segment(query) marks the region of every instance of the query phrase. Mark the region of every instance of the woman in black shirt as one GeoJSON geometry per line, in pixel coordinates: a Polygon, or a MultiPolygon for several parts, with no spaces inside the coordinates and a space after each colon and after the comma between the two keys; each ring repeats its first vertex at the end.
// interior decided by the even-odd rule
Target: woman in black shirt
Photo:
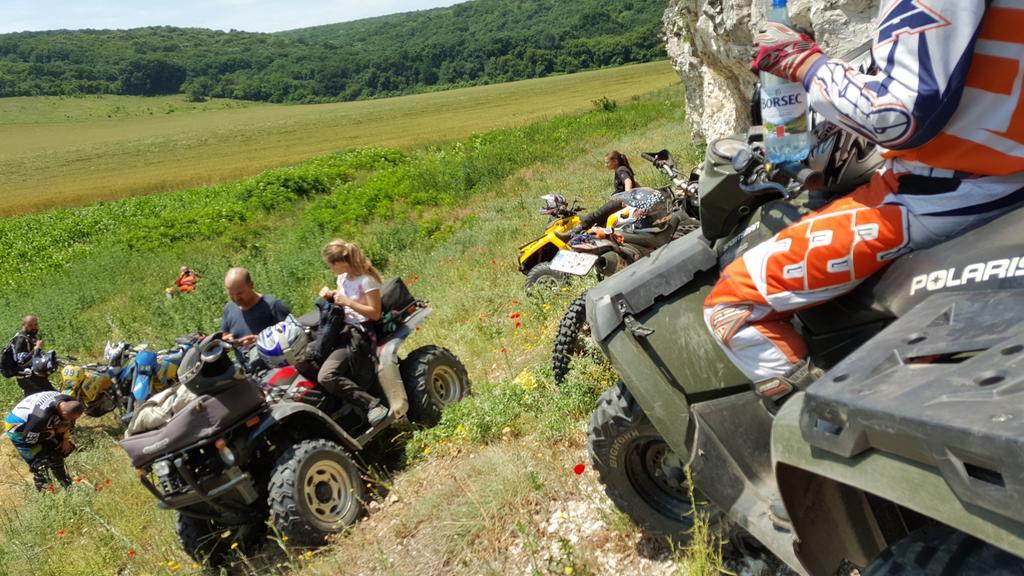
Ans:
{"type": "Polygon", "coordinates": [[[604,164],[607,169],[615,171],[614,182],[615,193],[627,191],[639,186],[639,184],[636,180],[632,169],[626,156],[618,151],[614,150],[605,155],[604,164]]]}

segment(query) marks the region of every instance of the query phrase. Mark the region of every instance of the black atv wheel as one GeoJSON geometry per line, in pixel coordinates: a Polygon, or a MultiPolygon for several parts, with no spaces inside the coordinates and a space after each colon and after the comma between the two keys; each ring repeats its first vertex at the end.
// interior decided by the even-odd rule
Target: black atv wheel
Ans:
{"type": "Polygon", "coordinates": [[[551,262],[541,262],[532,267],[526,274],[525,289],[531,289],[548,290],[553,291],[565,284],[569,278],[568,274],[551,269],[551,262]]]}
{"type": "Polygon", "coordinates": [[[934,525],[915,532],[904,538],[872,560],[862,572],[862,576],[884,576],[909,575],[936,576],[950,574],[961,576],[1004,576],[1024,574],[1024,560],[971,536],[944,525],[934,525]]]}
{"type": "Polygon", "coordinates": [[[693,526],[693,508],[686,485],[684,461],[675,454],[650,422],[624,384],[620,382],[602,394],[590,419],[588,434],[588,448],[593,466],[613,503],[649,534],[657,536],[681,536],[693,526]]]}
{"type": "Polygon", "coordinates": [[[366,489],[356,465],[348,454],[337,444],[323,439],[302,441],[290,448],[278,459],[269,483],[269,498],[270,518],[281,535],[287,537],[290,544],[300,546],[314,546],[323,545],[327,536],[353,524],[364,513],[364,503],[368,501],[366,489]]]}
{"type": "Polygon", "coordinates": [[[590,329],[586,317],[586,303],[585,294],[573,299],[560,321],[553,346],[551,364],[555,382],[561,385],[568,373],[571,360],[586,352],[590,333],[590,329]]]}
{"type": "Polygon", "coordinates": [[[176,521],[177,536],[184,551],[195,561],[213,567],[219,567],[228,564],[233,553],[231,546],[234,542],[239,544],[238,550],[246,554],[255,550],[265,535],[265,524],[236,527],[224,527],[215,522],[185,515],[179,512],[176,521]]]}
{"type": "Polygon", "coordinates": [[[466,369],[456,355],[443,347],[428,345],[415,350],[400,362],[401,375],[409,401],[409,418],[412,422],[427,426],[436,425],[440,420],[443,408],[465,398],[470,392],[470,383],[466,369]]]}

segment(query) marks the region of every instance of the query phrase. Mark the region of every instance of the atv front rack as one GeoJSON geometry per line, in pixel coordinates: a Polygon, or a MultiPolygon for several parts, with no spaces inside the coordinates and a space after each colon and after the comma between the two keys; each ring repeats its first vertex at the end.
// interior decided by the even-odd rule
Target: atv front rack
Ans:
{"type": "Polygon", "coordinates": [[[937,469],[961,501],[1024,522],[1024,315],[1024,292],[1017,290],[939,294],[929,298],[834,367],[808,389],[800,422],[803,438],[814,447],[849,459],[871,449],[889,453],[937,469]]]}

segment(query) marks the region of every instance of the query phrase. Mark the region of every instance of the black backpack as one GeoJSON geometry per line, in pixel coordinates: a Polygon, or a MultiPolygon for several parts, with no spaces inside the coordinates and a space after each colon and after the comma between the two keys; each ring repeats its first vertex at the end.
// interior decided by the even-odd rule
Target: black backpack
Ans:
{"type": "Polygon", "coordinates": [[[12,338],[3,349],[0,355],[0,375],[6,378],[10,378],[15,376],[19,373],[20,369],[14,357],[14,338],[12,338]]]}

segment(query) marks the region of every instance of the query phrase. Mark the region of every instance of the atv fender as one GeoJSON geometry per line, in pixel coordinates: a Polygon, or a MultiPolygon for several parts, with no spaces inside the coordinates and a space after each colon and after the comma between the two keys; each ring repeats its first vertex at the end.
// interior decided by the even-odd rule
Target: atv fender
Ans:
{"type": "Polygon", "coordinates": [[[703,319],[703,302],[717,278],[716,256],[701,235],[691,234],[670,243],[605,280],[587,292],[587,316],[594,339],[612,363],[636,400],[674,452],[682,458],[689,458],[692,425],[689,413],[689,403],[727,394],[738,386],[747,386],[747,380],[733,367],[707,329],[703,319]]]}
{"type": "Polygon", "coordinates": [[[272,406],[269,417],[263,418],[258,427],[250,433],[250,440],[254,440],[260,437],[278,425],[287,423],[291,425],[295,425],[304,432],[312,432],[314,437],[327,439],[336,442],[353,451],[358,451],[362,449],[362,445],[334,422],[325,414],[313,406],[299,402],[280,402],[272,406]]]}
{"type": "Polygon", "coordinates": [[[432,308],[421,308],[412,314],[380,348],[378,352],[378,380],[387,398],[390,412],[396,419],[406,417],[409,407],[408,399],[400,370],[399,348],[418,325],[433,313],[432,308]]]}
{"type": "MultiPolygon", "coordinates": [[[[926,299],[833,368],[781,411],[773,430],[774,453],[787,506],[797,517],[797,531],[807,541],[820,537],[826,524],[848,528],[848,538],[835,538],[831,548],[849,541],[848,547],[821,561],[823,568],[840,555],[865,560],[893,542],[884,535],[889,524],[877,521],[865,495],[872,494],[1024,557],[1024,469],[1020,458],[1024,447],[1024,292],[1013,289],[939,294],[926,299]]],[[[819,546],[808,545],[809,555],[820,556],[819,546]]]]}

